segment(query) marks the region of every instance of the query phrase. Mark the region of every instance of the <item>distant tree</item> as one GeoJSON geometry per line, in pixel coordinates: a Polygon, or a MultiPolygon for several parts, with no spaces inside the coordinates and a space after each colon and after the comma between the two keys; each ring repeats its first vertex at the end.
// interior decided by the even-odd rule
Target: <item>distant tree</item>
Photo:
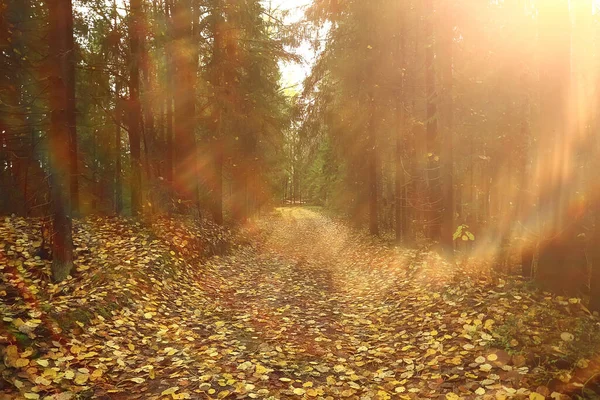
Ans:
{"type": "Polygon", "coordinates": [[[130,49],[129,94],[129,98],[127,110],[129,130],[129,145],[131,156],[131,209],[132,215],[139,215],[142,211],[142,175],[141,148],[142,114],[140,98],[140,69],[142,60],[141,45],[143,34],[142,17],[142,5],[141,0],[130,0],[130,20],[129,31],[130,49]]]}
{"type": "Polygon", "coordinates": [[[445,1],[442,6],[440,21],[439,33],[439,62],[441,73],[441,83],[440,110],[442,134],[441,158],[442,209],[441,214],[441,244],[446,255],[453,256],[454,250],[455,213],[454,192],[454,123],[453,80],[453,60],[454,22],[453,7],[449,1],[445,1]]]}
{"type": "Polygon", "coordinates": [[[173,28],[172,60],[176,77],[174,81],[174,112],[173,116],[174,170],[174,185],[177,196],[186,203],[198,207],[198,172],[195,133],[195,114],[196,104],[195,95],[198,60],[195,41],[200,40],[200,35],[194,37],[193,2],[189,0],[175,0],[173,8],[173,28]]]}
{"type": "Polygon", "coordinates": [[[440,221],[441,197],[440,166],[440,144],[438,134],[438,121],[439,117],[437,103],[439,99],[437,90],[436,79],[436,67],[435,50],[437,44],[435,40],[434,30],[435,24],[435,7],[439,6],[435,0],[425,0],[424,7],[426,11],[424,16],[425,54],[425,79],[426,101],[426,121],[427,173],[426,171],[428,193],[427,202],[427,235],[429,239],[436,240],[440,240],[440,221]]]}

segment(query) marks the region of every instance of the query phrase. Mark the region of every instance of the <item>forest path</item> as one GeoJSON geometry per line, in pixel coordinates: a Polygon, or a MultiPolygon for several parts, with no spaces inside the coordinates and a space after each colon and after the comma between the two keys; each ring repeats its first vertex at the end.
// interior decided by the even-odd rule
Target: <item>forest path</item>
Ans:
{"type": "MultiPolygon", "coordinates": [[[[600,369],[592,333],[597,331],[596,322],[578,303],[529,290],[520,280],[488,274],[481,263],[457,266],[441,259],[433,252],[396,248],[311,208],[285,207],[252,221],[236,238],[224,230],[208,231],[200,225],[167,218],[157,220],[150,226],[121,219],[95,218],[78,223],[74,238],[78,249],[77,276],[58,286],[39,278],[39,261],[31,259],[24,269],[16,257],[28,257],[22,237],[33,237],[33,225],[25,219],[5,220],[0,229],[6,239],[8,267],[0,284],[0,313],[4,313],[0,330],[0,353],[5,363],[0,365],[0,400],[17,398],[118,400],[125,399],[351,399],[370,400],[440,398],[455,399],[537,397],[529,391],[547,392],[539,383],[567,373],[581,386],[600,369]],[[230,254],[204,259],[198,255],[206,239],[228,236],[233,245],[230,254]],[[582,366],[564,372],[562,364],[538,361],[567,359],[582,366]]],[[[554,379],[553,390],[580,390],[554,379]]]]}
{"type": "MultiPolygon", "coordinates": [[[[492,338],[486,331],[492,327],[481,312],[481,302],[472,309],[458,308],[454,298],[463,303],[460,291],[442,296],[438,291],[455,278],[450,266],[428,253],[426,261],[415,251],[400,251],[355,232],[346,226],[307,208],[280,208],[272,215],[257,222],[262,240],[253,246],[242,248],[219,260],[220,267],[229,270],[227,286],[217,298],[221,316],[234,340],[227,343],[238,350],[220,359],[233,369],[252,373],[250,389],[257,394],[279,398],[317,397],[338,399],[437,398],[441,394],[459,390],[468,393],[485,393],[486,386],[503,390],[499,380],[508,373],[500,369],[508,360],[485,347],[492,338]]],[[[479,299],[475,296],[465,302],[476,304],[479,299]]],[[[515,371],[510,379],[520,380],[520,375],[515,371]]],[[[242,395],[247,390],[238,385],[242,395]]]]}

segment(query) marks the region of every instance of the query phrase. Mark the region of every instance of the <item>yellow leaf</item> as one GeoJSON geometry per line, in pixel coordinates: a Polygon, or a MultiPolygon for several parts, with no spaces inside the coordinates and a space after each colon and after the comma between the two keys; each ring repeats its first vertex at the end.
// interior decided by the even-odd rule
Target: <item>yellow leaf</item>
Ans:
{"type": "Polygon", "coordinates": [[[531,394],[530,392],[529,399],[532,400],[545,400],[545,396],[542,395],[536,392],[532,392],[531,394]]]}
{"type": "Polygon", "coordinates": [[[387,400],[391,399],[391,397],[388,393],[383,390],[379,390],[377,393],[377,398],[380,400],[387,400]]]}
{"type": "Polygon", "coordinates": [[[492,368],[492,366],[491,365],[486,363],[487,364],[484,364],[480,365],[480,370],[485,372],[489,372],[492,368]]]}
{"type": "Polygon", "coordinates": [[[262,375],[266,373],[268,369],[265,367],[259,364],[257,364],[255,370],[255,374],[260,375],[262,375]]]}
{"type": "Polygon", "coordinates": [[[104,372],[100,369],[96,369],[90,376],[90,380],[95,381],[100,378],[102,377],[103,373],[104,372]]]}
{"type": "Polygon", "coordinates": [[[215,321],[215,326],[218,328],[220,328],[224,326],[225,324],[225,322],[221,321],[217,321],[216,323],[215,321]]]}
{"type": "Polygon", "coordinates": [[[174,386],[164,390],[161,394],[163,396],[167,396],[171,395],[175,393],[179,390],[179,388],[178,386],[174,386]]]}
{"type": "Polygon", "coordinates": [[[49,380],[43,377],[39,376],[37,376],[34,381],[36,384],[45,386],[49,386],[52,382],[49,380]]]}
{"type": "Polygon", "coordinates": [[[341,365],[340,366],[339,364],[334,366],[334,371],[338,373],[345,371],[345,366],[341,365]]]}
{"type": "Polygon", "coordinates": [[[139,377],[133,377],[135,378],[131,378],[130,380],[136,383],[140,384],[146,381],[144,380],[146,379],[139,377]]]}
{"type": "Polygon", "coordinates": [[[24,358],[19,358],[14,362],[14,366],[17,368],[21,368],[29,365],[29,360],[24,358]]]}
{"type": "Polygon", "coordinates": [[[88,380],[89,378],[89,374],[77,373],[75,377],[74,382],[79,385],[84,385],[88,380]]]}
{"type": "Polygon", "coordinates": [[[40,398],[40,395],[36,393],[25,393],[24,395],[25,399],[27,399],[36,400],[40,398]]]}
{"type": "Polygon", "coordinates": [[[317,397],[318,395],[318,391],[314,389],[313,390],[312,388],[307,390],[306,394],[311,397],[317,397]]]}
{"type": "Polygon", "coordinates": [[[300,396],[305,394],[306,393],[305,389],[301,388],[294,388],[293,393],[300,396]]]}
{"type": "Polygon", "coordinates": [[[568,332],[562,332],[560,336],[562,340],[566,342],[570,342],[574,340],[574,335],[568,332]]]}
{"type": "Polygon", "coordinates": [[[217,397],[219,398],[217,399],[222,399],[228,396],[231,392],[228,390],[224,390],[219,393],[217,397]]]}

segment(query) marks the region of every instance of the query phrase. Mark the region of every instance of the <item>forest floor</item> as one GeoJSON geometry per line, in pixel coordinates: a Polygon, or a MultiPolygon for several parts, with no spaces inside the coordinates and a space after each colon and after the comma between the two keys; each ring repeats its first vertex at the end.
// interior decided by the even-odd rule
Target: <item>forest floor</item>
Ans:
{"type": "Polygon", "coordinates": [[[48,262],[32,257],[38,239],[35,221],[9,217],[0,222],[0,348],[0,399],[246,399],[417,399],[594,398],[600,363],[600,327],[598,318],[590,314],[579,299],[550,295],[514,277],[494,275],[480,262],[447,263],[432,252],[397,248],[352,230],[347,225],[308,208],[280,208],[235,234],[206,223],[199,226],[182,219],[157,219],[148,224],[113,218],[91,218],[75,223],[76,272],[72,278],[56,286],[48,280],[48,262]],[[227,248],[226,256],[210,256],[215,249],[227,248]]]}

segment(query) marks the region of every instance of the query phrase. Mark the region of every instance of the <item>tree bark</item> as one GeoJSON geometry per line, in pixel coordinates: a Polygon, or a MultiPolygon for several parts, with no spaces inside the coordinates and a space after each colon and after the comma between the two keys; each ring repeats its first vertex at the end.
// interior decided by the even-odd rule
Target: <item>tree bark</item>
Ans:
{"type": "Polygon", "coordinates": [[[122,175],[121,154],[121,146],[122,138],[121,134],[122,130],[121,124],[122,114],[120,93],[121,87],[117,77],[117,82],[115,86],[115,155],[114,153],[115,161],[114,182],[115,190],[114,194],[115,198],[115,208],[114,210],[117,215],[121,214],[123,209],[122,175]]]}
{"type": "Polygon", "coordinates": [[[175,153],[174,180],[176,190],[181,200],[190,205],[197,203],[198,187],[195,133],[195,95],[196,67],[193,34],[192,4],[190,0],[178,0],[174,9],[174,64],[176,68],[174,107],[174,131],[175,153]]]}
{"type": "Polygon", "coordinates": [[[50,167],[51,171],[52,233],[51,247],[52,253],[52,276],[55,281],[62,281],[70,274],[73,264],[72,228],[70,202],[71,198],[70,175],[71,170],[69,164],[71,147],[71,130],[68,110],[70,105],[68,84],[69,80],[65,57],[69,46],[69,25],[72,25],[72,8],[70,0],[47,0],[49,15],[49,32],[48,36],[50,53],[49,61],[50,65],[50,86],[51,124],[49,134],[50,167]]]}
{"type": "Polygon", "coordinates": [[[592,261],[592,267],[590,285],[590,297],[589,310],[600,312],[600,246],[597,244],[600,243],[600,201],[596,200],[594,205],[595,209],[595,225],[592,240],[593,244],[591,257],[592,261]]]}
{"type": "Polygon", "coordinates": [[[440,27],[442,31],[440,37],[440,61],[442,81],[442,108],[441,112],[443,124],[443,142],[441,158],[442,164],[441,174],[442,180],[441,244],[443,251],[447,257],[454,257],[454,244],[453,235],[455,228],[454,214],[455,215],[453,173],[454,160],[453,141],[454,118],[453,109],[453,73],[452,69],[453,61],[453,18],[450,0],[446,1],[444,5],[443,14],[440,20],[440,27]]]}
{"type": "Polygon", "coordinates": [[[432,240],[438,240],[440,237],[440,214],[439,210],[440,206],[439,202],[440,198],[440,174],[439,167],[440,147],[438,141],[438,126],[436,81],[435,74],[435,58],[434,47],[435,43],[434,34],[434,0],[425,0],[424,8],[428,14],[425,15],[425,63],[426,109],[426,121],[427,164],[427,186],[428,190],[427,203],[427,236],[432,240]]]}
{"type": "Polygon", "coordinates": [[[141,181],[141,122],[142,118],[141,114],[140,91],[141,40],[142,34],[141,17],[142,9],[141,0],[131,0],[130,6],[131,10],[130,42],[131,56],[131,62],[129,82],[129,137],[131,157],[131,213],[135,216],[140,214],[142,210],[141,181]]]}
{"type": "Polygon", "coordinates": [[[539,8],[540,73],[541,87],[540,104],[542,116],[540,144],[541,162],[538,166],[538,175],[540,179],[540,186],[543,191],[540,195],[540,209],[545,214],[543,230],[545,238],[540,242],[538,267],[536,279],[549,289],[561,291],[564,285],[568,284],[565,279],[568,269],[574,267],[566,264],[568,260],[566,256],[573,246],[571,235],[574,231],[569,221],[565,221],[565,201],[567,193],[565,191],[564,159],[565,149],[564,144],[567,133],[567,101],[570,71],[570,31],[569,4],[568,0],[544,1],[539,8]]]}
{"type": "MultiPolygon", "coordinates": [[[[397,63],[396,73],[399,81],[399,91],[396,97],[396,107],[395,114],[396,118],[395,185],[395,237],[398,244],[406,241],[408,229],[407,206],[405,187],[405,173],[403,163],[403,158],[406,126],[405,113],[406,90],[404,77],[406,65],[405,49],[406,37],[406,24],[404,14],[406,11],[400,7],[397,12],[399,28],[397,48],[398,53],[396,57],[397,63]]],[[[405,2],[398,2],[402,6],[405,2]]]]}
{"type": "Polygon", "coordinates": [[[215,97],[215,116],[214,133],[212,142],[213,170],[213,184],[212,214],[214,222],[219,225],[223,225],[223,183],[224,145],[223,118],[224,116],[223,76],[223,72],[221,66],[223,62],[224,42],[224,36],[223,27],[225,22],[222,15],[221,4],[221,0],[215,0],[213,4],[213,22],[212,31],[214,38],[212,52],[212,72],[214,81],[213,84],[219,95],[215,97]]]}
{"type": "Polygon", "coordinates": [[[68,1],[69,5],[65,4],[67,15],[66,14],[67,23],[65,35],[67,45],[64,55],[65,82],[67,87],[67,95],[68,107],[66,111],[68,120],[69,136],[70,183],[71,197],[71,207],[74,215],[79,215],[79,210],[78,153],[77,127],[76,120],[76,77],[75,68],[76,60],[74,34],[74,22],[72,4],[71,0],[68,1]]]}

